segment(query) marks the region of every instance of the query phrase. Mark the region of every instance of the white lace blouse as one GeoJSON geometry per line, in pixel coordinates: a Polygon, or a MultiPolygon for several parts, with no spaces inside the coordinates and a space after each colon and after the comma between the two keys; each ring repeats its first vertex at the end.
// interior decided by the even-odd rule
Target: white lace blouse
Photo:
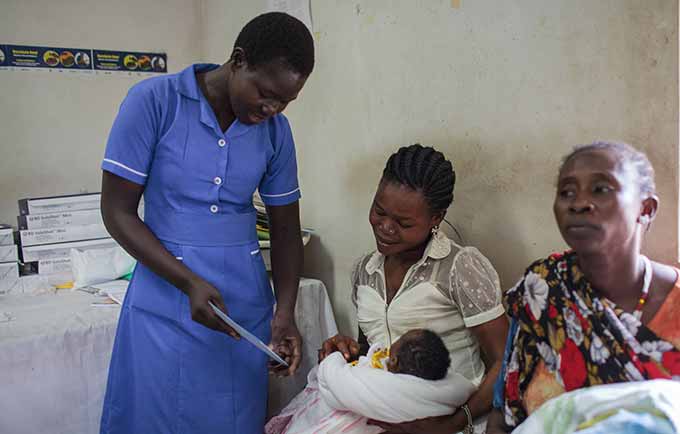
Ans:
{"type": "Polygon", "coordinates": [[[481,382],[485,369],[480,356],[479,344],[469,328],[496,319],[504,313],[498,276],[490,262],[476,248],[458,246],[440,231],[429,242],[422,258],[407,271],[401,286],[389,305],[385,300],[384,256],[376,251],[363,256],[356,262],[352,276],[352,298],[356,307],[359,326],[371,345],[378,343],[388,346],[409,330],[417,328],[428,328],[440,336],[449,350],[452,362],[451,368],[477,385],[481,382]]]}

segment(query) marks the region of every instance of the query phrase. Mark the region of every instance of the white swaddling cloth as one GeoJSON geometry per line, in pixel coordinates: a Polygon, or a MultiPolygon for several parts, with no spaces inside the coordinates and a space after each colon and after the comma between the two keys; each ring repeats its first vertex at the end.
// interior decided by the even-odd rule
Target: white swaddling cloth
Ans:
{"type": "Polygon", "coordinates": [[[348,410],[372,419],[393,423],[408,421],[433,416],[452,414],[460,405],[464,404],[475,389],[475,385],[458,373],[450,372],[445,379],[433,381],[421,379],[412,375],[392,373],[384,370],[353,367],[346,363],[341,353],[333,353],[319,366],[318,377],[320,395],[331,408],[338,410],[348,410]]]}
{"type": "Polygon", "coordinates": [[[371,367],[371,355],[377,349],[373,346],[366,357],[361,357],[357,366],[348,365],[340,352],[332,353],[317,367],[310,371],[307,387],[277,416],[271,419],[265,428],[266,434],[299,434],[318,433],[369,434],[382,432],[382,428],[366,425],[367,418],[393,423],[404,422],[427,417],[451,414],[461,405],[465,403],[476,389],[475,385],[460,374],[450,371],[445,379],[433,381],[423,379],[410,375],[393,373],[371,367]]]}

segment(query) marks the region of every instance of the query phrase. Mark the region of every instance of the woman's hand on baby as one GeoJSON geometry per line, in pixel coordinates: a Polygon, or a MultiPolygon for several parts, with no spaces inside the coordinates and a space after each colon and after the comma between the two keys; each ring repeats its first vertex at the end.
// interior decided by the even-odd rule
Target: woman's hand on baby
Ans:
{"type": "Polygon", "coordinates": [[[217,315],[209,304],[210,301],[218,308],[228,315],[228,312],[225,306],[221,295],[218,290],[203,279],[197,278],[184,292],[188,295],[189,299],[192,319],[197,322],[211,329],[225,333],[236,339],[240,338],[239,334],[222,320],[217,315]]]}
{"type": "Polygon", "coordinates": [[[326,340],[322,345],[318,352],[318,361],[320,362],[329,355],[336,351],[340,351],[348,362],[355,360],[359,357],[360,347],[356,340],[350,337],[341,335],[338,334],[326,340]]]}

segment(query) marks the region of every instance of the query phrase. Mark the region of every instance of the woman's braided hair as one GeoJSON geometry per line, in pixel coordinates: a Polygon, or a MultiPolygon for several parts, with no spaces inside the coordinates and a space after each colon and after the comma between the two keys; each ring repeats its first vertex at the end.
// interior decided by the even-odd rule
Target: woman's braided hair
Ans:
{"type": "Polygon", "coordinates": [[[419,144],[403,147],[389,157],[382,175],[383,180],[405,185],[422,193],[432,213],[446,211],[452,202],[455,182],[455,172],[450,161],[440,152],[431,147],[425,147],[419,144]]]}

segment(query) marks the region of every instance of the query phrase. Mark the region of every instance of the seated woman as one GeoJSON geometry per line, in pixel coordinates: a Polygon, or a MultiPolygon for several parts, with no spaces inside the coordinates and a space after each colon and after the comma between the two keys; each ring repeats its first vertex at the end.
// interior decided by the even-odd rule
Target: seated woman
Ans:
{"type": "Polygon", "coordinates": [[[389,349],[382,349],[376,345],[372,346],[366,357],[362,356],[358,361],[348,363],[339,351],[325,358],[318,367],[309,372],[307,387],[280,414],[269,421],[265,428],[266,434],[306,434],[325,432],[341,432],[347,434],[370,434],[383,432],[381,427],[366,425],[367,418],[378,418],[395,422],[448,414],[464,403],[475,388],[472,383],[458,373],[448,373],[450,362],[449,354],[440,337],[430,330],[416,329],[403,334],[389,349]]]}
{"type": "Polygon", "coordinates": [[[640,253],[643,235],[656,215],[658,200],[655,194],[654,171],[646,156],[628,145],[600,142],[577,148],[565,158],[559,172],[554,212],[561,235],[572,250],[533,262],[519,283],[505,295],[513,324],[507,342],[505,371],[499,380],[494,406],[498,408],[489,420],[488,433],[507,432],[521,423],[545,402],[567,391],[604,384],[655,379],[680,379],[680,275],[677,269],[649,260],[640,253]]]}
{"type": "MultiPolygon", "coordinates": [[[[470,397],[466,404],[451,414],[398,424],[381,421],[372,422],[388,431],[411,433],[455,433],[471,425],[471,421],[487,414],[491,408],[494,381],[500,368],[507,329],[498,276],[489,261],[476,248],[458,246],[438,228],[452,202],[455,176],[451,163],[439,152],[430,147],[414,145],[400,149],[388,159],[370,210],[369,217],[378,251],[362,256],[358,261],[353,272],[351,297],[356,306],[359,329],[358,342],[347,336],[335,336],[324,342],[319,359],[340,350],[348,361],[366,353],[370,345],[388,347],[409,330],[416,328],[430,328],[442,338],[451,358],[451,368],[479,387],[470,397]],[[480,355],[483,351],[488,365],[484,364],[480,355]]],[[[478,430],[483,431],[484,419],[478,423],[478,430]]]]}

